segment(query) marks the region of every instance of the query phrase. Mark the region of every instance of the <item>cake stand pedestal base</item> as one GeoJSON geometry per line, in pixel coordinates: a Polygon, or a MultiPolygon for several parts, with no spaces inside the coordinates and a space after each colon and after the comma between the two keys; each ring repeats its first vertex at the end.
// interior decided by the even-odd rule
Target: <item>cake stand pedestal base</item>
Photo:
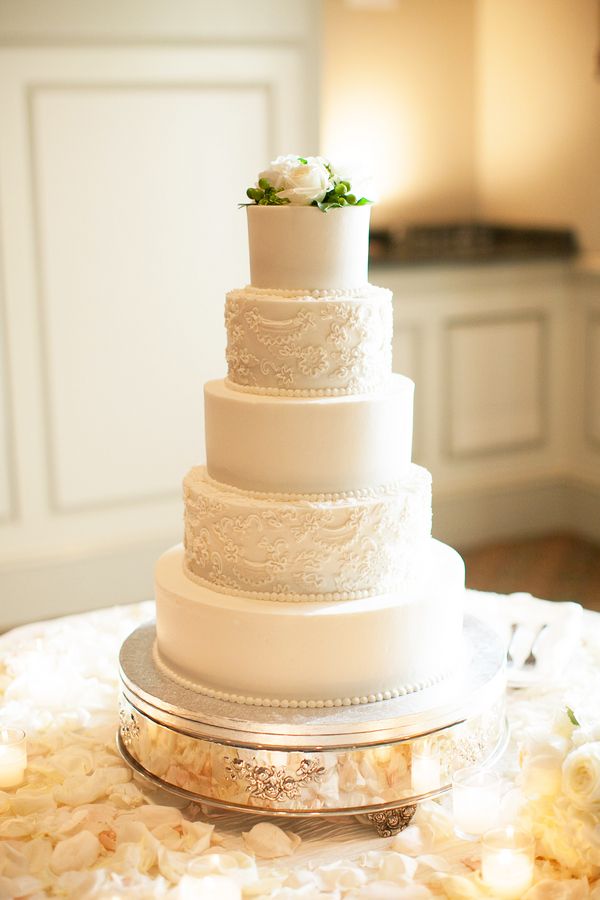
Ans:
{"type": "Polygon", "coordinates": [[[373,824],[377,832],[380,837],[390,837],[404,830],[410,823],[417,809],[416,805],[411,805],[367,814],[367,821],[373,824]]]}
{"type": "Polygon", "coordinates": [[[505,688],[505,650],[494,631],[475,618],[467,617],[464,630],[464,663],[455,675],[432,687],[394,699],[346,707],[303,709],[245,706],[204,696],[169,679],[155,663],[153,650],[156,638],[153,623],[140,627],[127,638],[121,649],[121,687],[118,747],[126,762],[154,785],[195,802],[249,813],[295,817],[356,815],[372,824],[381,837],[397,833],[409,824],[419,801],[439,796],[450,789],[453,771],[464,766],[490,766],[504,750],[508,735],[504,706],[505,688]]]}

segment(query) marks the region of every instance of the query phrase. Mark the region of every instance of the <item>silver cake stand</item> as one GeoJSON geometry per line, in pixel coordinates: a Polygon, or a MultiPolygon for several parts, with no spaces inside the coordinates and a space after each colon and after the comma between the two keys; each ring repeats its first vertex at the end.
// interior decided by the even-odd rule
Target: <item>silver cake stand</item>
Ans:
{"type": "Polygon", "coordinates": [[[408,825],[420,801],[438,796],[450,788],[453,771],[464,766],[490,766],[506,747],[508,732],[505,714],[505,650],[494,631],[474,617],[465,618],[465,663],[457,674],[435,686],[394,699],[363,705],[317,709],[288,709],[244,706],[203,696],[170,680],[154,663],[155,624],[151,623],[138,628],[124,642],[120,655],[121,679],[119,749],[126,762],[154,785],[195,802],[250,813],[287,816],[336,816],[352,814],[366,817],[383,837],[396,833],[408,825]]]}

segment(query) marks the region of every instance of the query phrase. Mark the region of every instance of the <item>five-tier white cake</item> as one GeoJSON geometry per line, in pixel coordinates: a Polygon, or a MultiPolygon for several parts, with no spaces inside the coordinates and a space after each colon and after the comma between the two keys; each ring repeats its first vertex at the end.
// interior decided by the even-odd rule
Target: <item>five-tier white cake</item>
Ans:
{"type": "Polygon", "coordinates": [[[431,479],[428,471],[411,462],[414,383],[391,371],[392,293],[367,283],[369,206],[351,206],[323,211],[314,206],[248,206],[251,285],[228,293],[226,303],[228,377],[205,384],[206,466],[191,469],[184,481],[185,542],[161,556],[156,569],[157,635],[154,660],[166,675],[201,694],[238,704],[300,708],[341,706],[382,701],[425,688],[453,672],[461,661],[465,566],[457,552],[431,537],[431,479]]]}

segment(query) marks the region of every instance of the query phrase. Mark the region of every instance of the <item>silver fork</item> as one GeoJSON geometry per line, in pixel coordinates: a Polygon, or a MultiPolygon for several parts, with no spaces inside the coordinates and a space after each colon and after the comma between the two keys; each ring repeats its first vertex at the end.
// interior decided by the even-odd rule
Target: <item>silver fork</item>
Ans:
{"type": "Polygon", "coordinates": [[[522,664],[523,668],[536,666],[537,662],[537,654],[540,638],[548,626],[548,622],[540,626],[532,642],[529,654],[522,664]]]}

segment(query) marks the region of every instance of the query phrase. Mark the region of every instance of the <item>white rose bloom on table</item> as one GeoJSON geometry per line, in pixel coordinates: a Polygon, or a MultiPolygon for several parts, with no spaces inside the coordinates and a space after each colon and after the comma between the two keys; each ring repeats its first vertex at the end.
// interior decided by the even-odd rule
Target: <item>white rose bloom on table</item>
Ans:
{"type": "Polygon", "coordinates": [[[519,811],[520,825],[531,832],[536,839],[538,856],[558,864],[574,876],[600,877],[600,723],[594,722],[581,726],[572,709],[568,708],[556,716],[548,731],[543,734],[537,731],[528,735],[519,752],[521,771],[520,787],[525,800],[519,811]]]}
{"type": "Polygon", "coordinates": [[[600,813],[600,741],[596,741],[584,744],[569,753],[564,761],[562,768],[562,790],[565,795],[577,808],[586,810],[597,809],[600,813]]]}
{"type": "Polygon", "coordinates": [[[561,789],[562,775],[562,764],[569,747],[568,741],[557,734],[550,738],[536,735],[528,740],[520,752],[520,759],[522,776],[521,785],[526,797],[547,797],[556,796],[561,789]]]}

